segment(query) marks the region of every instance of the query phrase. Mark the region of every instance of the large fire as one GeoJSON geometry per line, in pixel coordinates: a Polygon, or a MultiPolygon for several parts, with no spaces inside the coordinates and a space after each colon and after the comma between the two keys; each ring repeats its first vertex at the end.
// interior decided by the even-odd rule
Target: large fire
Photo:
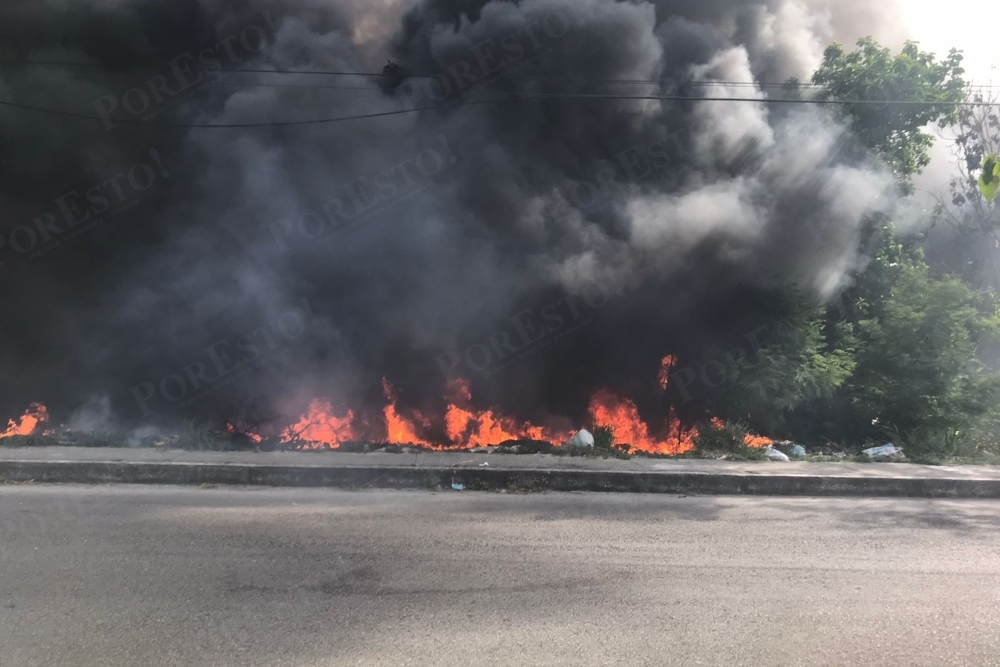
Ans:
{"type": "Polygon", "coordinates": [[[655,438],[650,435],[648,426],[639,416],[637,407],[631,400],[619,397],[609,391],[603,390],[596,393],[591,399],[589,411],[594,423],[612,428],[616,441],[630,444],[634,450],[658,454],[681,454],[694,448],[695,429],[684,429],[671,412],[669,422],[669,432],[664,438],[655,438]]]}
{"type": "MultiPolygon", "coordinates": [[[[316,399],[311,402],[306,413],[280,433],[280,441],[302,448],[328,447],[335,449],[349,442],[382,441],[392,444],[413,445],[435,450],[462,449],[494,445],[510,440],[538,440],[560,444],[573,437],[574,432],[520,421],[502,414],[496,409],[477,410],[473,407],[470,383],[462,378],[450,381],[445,390],[444,432],[448,442],[431,442],[419,434],[431,431],[432,420],[416,410],[405,416],[397,406],[397,396],[388,379],[383,379],[383,392],[386,402],[382,411],[383,423],[373,426],[349,409],[338,410],[326,399],[316,399]]],[[[671,408],[666,415],[666,432],[653,434],[633,401],[607,390],[599,390],[590,398],[589,409],[592,426],[611,427],[616,443],[629,445],[631,450],[655,454],[679,454],[692,450],[698,433],[696,428],[684,428],[671,408]]],[[[0,438],[18,435],[24,436],[51,432],[41,430],[50,419],[46,406],[34,402],[18,420],[11,419],[0,438]]],[[[674,357],[668,356],[662,360],[657,379],[660,387],[664,392],[669,385],[669,376],[675,364],[674,357]]],[[[226,431],[244,435],[259,444],[263,436],[227,422],[226,431]]],[[[772,439],[748,434],[746,444],[752,447],[763,447],[772,443],[772,439]]],[[[718,428],[723,423],[714,418],[711,423],[718,428]]]]}
{"type": "MultiPolygon", "coordinates": [[[[639,416],[637,407],[633,401],[618,396],[607,390],[601,390],[592,395],[589,411],[594,424],[611,427],[616,441],[630,444],[633,450],[657,454],[681,454],[694,448],[694,439],[697,435],[697,429],[684,429],[672,409],[668,412],[667,419],[668,427],[667,432],[658,438],[650,435],[648,426],[639,416]]],[[[676,363],[676,359],[668,354],[661,361],[658,376],[658,382],[661,390],[666,391],[669,385],[669,376],[676,363]]]]}
{"type": "Polygon", "coordinates": [[[507,440],[543,440],[560,443],[572,437],[573,433],[560,432],[530,423],[520,423],[510,418],[496,414],[494,410],[475,411],[469,406],[472,397],[467,380],[458,379],[451,382],[448,388],[450,400],[445,416],[448,438],[459,446],[472,447],[494,445],[507,440]]]}
{"type": "MultiPolygon", "coordinates": [[[[305,447],[324,446],[337,449],[342,443],[369,440],[383,440],[393,444],[410,444],[437,450],[470,448],[497,444],[509,440],[542,440],[559,444],[573,437],[573,431],[566,431],[516,420],[493,409],[477,410],[473,407],[469,381],[462,379],[451,380],[445,391],[444,431],[448,442],[434,443],[420,436],[431,427],[431,419],[417,411],[405,416],[397,406],[397,396],[389,381],[383,378],[383,392],[386,402],[383,412],[382,436],[374,437],[371,429],[360,423],[352,410],[335,411],[329,401],[317,399],[311,403],[307,412],[298,421],[283,432],[281,441],[305,447]]],[[[683,427],[671,409],[666,416],[667,431],[657,436],[651,434],[649,425],[643,421],[634,402],[602,389],[591,397],[589,412],[593,425],[612,427],[616,442],[630,445],[632,450],[658,454],[679,454],[693,449],[697,430],[683,427]]],[[[658,377],[660,388],[666,391],[675,361],[673,357],[667,356],[662,360],[658,377]]],[[[753,436],[746,439],[749,446],[763,446],[771,443],[770,439],[753,436]]]]}
{"type": "Polygon", "coordinates": [[[3,433],[0,433],[0,437],[6,437],[18,435],[25,436],[36,434],[49,419],[48,411],[45,405],[33,402],[17,422],[13,419],[9,420],[8,427],[3,433]]]}

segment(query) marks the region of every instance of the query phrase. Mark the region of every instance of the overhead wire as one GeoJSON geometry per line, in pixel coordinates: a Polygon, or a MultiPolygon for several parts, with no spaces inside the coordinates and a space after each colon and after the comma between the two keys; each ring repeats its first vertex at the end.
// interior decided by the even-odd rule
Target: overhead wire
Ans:
{"type": "MultiPolygon", "coordinates": [[[[337,85],[321,84],[302,84],[280,83],[242,82],[214,81],[212,85],[235,87],[287,88],[322,89],[377,91],[381,92],[381,89],[370,86],[337,85]]],[[[50,75],[41,75],[21,73],[12,73],[12,76],[35,79],[80,80],[75,77],[70,76],[50,75]]]]}
{"type": "MultiPolygon", "coordinates": [[[[621,84],[639,84],[709,86],[720,85],[729,86],[776,87],[814,88],[820,85],[809,82],[758,82],[736,81],[691,81],[675,79],[637,79],[578,77],[568,77],[563,81],[621,84]]],[[[435,74],[428,74],[381,72],[288,69],[282,70],[238,67],[221,67],[210,70],[210,75],[217,72],[283,75],[309,75],[426,79],[447,76],[443,73],[435,74]]],[[[0,67],[7,65],[15,65],[45,67],[72,67],[109,69],[109,65],[103,63],[64,61],[9,61],[0,63],[0,67]]]]}
{"type": "MultiPolygon", "coordinates": [[[[566,77],[561,81],[577,83],[583,83],[688,86],[692,87],[707,86],[796,89],[823,89],[823,84],[791,80],[783,82],[714,80],[710,81],[694,81],[683,79],[649,79],[574,77],[566,77]]],[[[235,74],[240,73],[272,75],[312,75],[409,79],[432,79],[447,76],[441,73],[431,75],[427,74],[381,72],[287,69],[283,70],[237,67],[220,67],[210,70],[198,70],[211,75],[220,72],[235,74]]],[[[6,65],[15,65],[45,67],[66,67],[101,68],[107,70],[103,73],[123,75],[127,73],[123,71],[107,71],[109,65],[103,63],[66,61],[0,61],[0,68],[6,65]]],[[[982,90],[1000,88],[1000,85],[988,84],[972,85],[973,89],[982,90]]],[[[279,87],[292,84],[270,84],[256,83],[262,87],[272,86],[279,87]]],[[[13,72],[8,74],[27,76],[35,76],[20,72],[13,72]]]]}
{"type": "MultiPolygon", "coordinates": [[[[152,123],[133,119],[104,117],[20,104],[0,99],[0,106],[74,118],[122,124],[167,128],[245,128],[314,125],[407,114],[423,111],[448,109],[452,107],[543,100],[632,100],[692,102],[745,102],[761,104],[872,105],[913,105],[922,106],[943,104],[939,102],[901,100],[850,100],[828,99],[780,99],[749,97],[692,97],[688,96],[567,93],[550,93],[475,100],[465,100],[458,102],[337,117],[286,121],[272,121],[248,123],[152,123]]],[[[998,102],[960,102],[956,106],[1000,106],[998,102]]]]}
{"type": "MultiPolygon", "coordinates": [[[[248,123],[204,123],[150,122],[129,118],[103,117],[0,100],[0,106],[15,109],[72,118],[141,126],[168,128],[241,128],[313,125],[398,115],[453,107],[539,100],[634,100],[682,102],[737,102],[767,104],[870,105],[940,105],[940,102],[913,100],[847,100],[832,98],[776,98],[680,95],[676,94],[569,93],[544,93],[444,103],[412,108],[326,118],[248,123]]],[[[566,78],[565,82],[577,82],[671,86],[686,88],[718,86],[732,88],[749,87],[756,89],[779,87],[785,90],[822,88],[818,84],[797,82],[773,83],[738,81],[695,81],[628,79],[566,78]]],[[[401,81],[408,79],[432,79],[432,75],[412,75],[395,72],[370,72],[311,70],[273,70],[242,68],[220,68],[216,71],[237,74],[321,75],[367,77],[392,77],[401,81]]],[[[216,81],[212,84],[235,87],[276,87],[374,91],[383,92],[381,87],[319,84],[296,84],[265,82],[216,81]]],[[[22,61],[19,65],[50,67],[108,67],[104,64],[66,61],[22,61]]],[[[43,78],[76,79],[71,76],[33,74],[17,71],[6,75],[43,78]]],[[[996,102],[966,101],[955,105],[972,107],[999,106],[996,102]]],[[[123,75],[127,72],[105,72],[101,74],[123,75]]]]}

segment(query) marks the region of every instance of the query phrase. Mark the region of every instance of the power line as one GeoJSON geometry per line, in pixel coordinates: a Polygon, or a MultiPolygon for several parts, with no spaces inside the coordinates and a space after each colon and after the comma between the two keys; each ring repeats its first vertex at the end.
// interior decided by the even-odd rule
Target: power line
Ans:
{"type": "MultiPolygon", "coordinates": [[[[289,88],[351,90],[374,91],[382,92],[380,88],[369,86],[334,85],[322,84],[299,84],[244,82],[215,81],[212,85],[235,87],[289,88]]],[[[40,75],[20,73],[14,73],[13,76],[36,79],[80,80],[78,78],[70,76],[48,75],[40,75]]]]}
{"type": "MultiPolygon", "coordinates": [[[[809,88],[822,87],[818,84],[805,83],[785,84],[759,82],[713,81],[700,81],[625,79],[563,78],[561,82],[613,84],[658,85],[700,86],[754,87],[809,88]]],[[[260,74],[319,74],[344,75],[348,73],[327,72],[255,70],[237,69],[218,70],[231,74],[247,73],[260,74]]],[[[48,79],[81,80],[76,76],[61,74],[35,74],[24,72],[9,72],[4,76],[13,77],[48,79]]],[[[287,85],[325,87],[320,84],[258,84],[264,86],[272,85],[276,86],[287,85]]],[[[130,76],[125,72],[103,72],[102,76],[130,76]]],[[[430,79],[434,76],[402,76],[401,81],[409,79],[430,79]]],[[[377,76],[374,74],[356,73],[357,76],[377,76]]]]}
{"type": "MultiPolygon", "coordinates": [[[[694,87],[717,86],[737,88],[744,87],[757,89],[764,85],[744,82],[709,81],[701,82],[687,82],[682,84],[666,81],[616,80],[600,80],[566,79],[565,82],[604,84],[687,86],[694,87]]],[[[298,84],[254,82],[226,81],[213,81],[211,85],[238,87],[283,88],[354,90],[362,90],[378,92],[384,92],[382,88],[373,85],[367,86],[336,85],[311,83],[307,84],[298,84]]],[[[75,76],[31,74],[18,72],[6,75],[10,77],[33,79],[49,79],[75,81],[82,80],[75,76]]],[[[121,76],[125,73],[107,73],[121,76]]]]}
{"type": "MultiPolygon", "coordinates": [[[[215,124],[207,123],[150,123],[129,119],[108,119],[79,113],[36,107],[0,100],[0,106],[81,119],[103,121],[107,120],[120,124],[167,128],[245,128],[294,126],[320,124],[389,116],[432,110],[441,110],[453,107],[523,101],[548,100],[579,100],[584,99],[704,102],[736,102],[792,104],[843,105],[855,104],[870,105],[904,105],[917,106],[940,105],[947,103],[903,100],[885,100],[775,99],[720,97],[703,97],[569,93],[557,93],[482,100],[468,100],[454,103],[330,118],[293,121],[272,121],[256,123],[215,124]]],[[[953,106],[973,107],[1000,106],[1000,102],[960,102],[953,106]]]]}
{"type": "MultiPolygon", "coordinates": [[[[239,72],[277,74],[301,74],[372,77],[398,77],[398,74],[379,72],[362,72],[315,70],[278,70],[243,68],[224,67],[214,68],[211,73],[218,72],[239,72]]],[[[63,61],[31,61],[13,62],[9,61],[0,65],[22,65],[48,67],[94,67],[108,69],[109,65],[103,63],[63,61]]],[[[429,75],[407,75],[411,78],[433,78],[429,75]]],[[[150,65],[147,69],[154,69],[150,65]]],[[[208,70],[199,70],[204,72],[208,70]]]]}
{"type": "MultiPolygon", "coordinates": [[[[623,84],[640,84],[710,86],[716,85],[766,87],[795,87],[810,88],[820,86],[809,82],[745,82],[723,81],[696,81],[657,79],[600,79],[581,77],[562,79],[566,81],[623,84]]],[[[348,76],[357,77],[383,77],[404,79],[432,79],[438,76],[446,76],[442,73],[430,75],[424,74],[321,70],[279,70],[233,67],[221,67],[210,72],[249,73],[260,74],[348,76]]],[[[19,63],[0,63],[0,66],[12,64],[47,67],[61,67],[65,66],[86,68],[90,67],[107,68],[106,64],[68,61],[26,61],[19,63]]]]}
{"type": "MultiPolygon", "coordinates": [[[[674,79],[629,79],[613,78],[607,79],[584,77],[568,77],[560,80],[568,82],[648,85],[750,87],[759,89],[768,88],[793,89],[823,89],[824,85],[810,82],[794,81],[779,82],[715,81],[694,81],[674,79]]],[[[383,77],[394,78],[404,81],[408,79],[429,79],[446,76],[442,73],[432,75],[422,74],[321,70],[282,70],[230,67],[221,67],[209,72],[205,70],[197,70],[212,75],[216,72],[279,75],[316,75],[362,77],[383,77]]],[[[107,68],[103,63],[64,61],[26,61],[14,63],[8,61],[0,66],[14,64],[45,67],[56,66],[90,67],[107,68]]],[[[1000,85],[980,84],[971,87],[978,90],[1000,88],[1000,85]]],[[[262,87],[272,86],[283,87],[278,84],[256,84],[262,87]]],[[[105,72],[105,74],[125,74],[125,72],[105,72]]],[[[15,75],[31,76],[16,71],[15,75]]]]}

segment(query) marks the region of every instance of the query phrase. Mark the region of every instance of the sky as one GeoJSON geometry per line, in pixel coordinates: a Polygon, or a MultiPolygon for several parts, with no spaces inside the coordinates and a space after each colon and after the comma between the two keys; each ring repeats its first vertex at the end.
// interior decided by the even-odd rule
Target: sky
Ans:
{"type": "Polygon", "coordinates": [[[997,14],[995,3],[984,0],[953,0],[948,3],[949,11],[943,12],[940,4],[917,0],[902,0],[904,22],[909,31],[925,50],[932,51],[942,56],[951,48],[957,48],[965,52],[966,60],[967,78],[977,83],[986,84],[997,74],[991,67],[1000,60],[997,56],[996,25],[997,14]]]}
{"type": "MultiPolygon", "coordinates": [[[[939,4],[912,0],[899,0],[901,16],[907,33],[920,44],[922,50],[933,52],[943,58],[952,47],[964,51],[965,80],[978,84],[1000,83],[1000,72],[993,67],[1000,63],[1000,55],[997,51],[995,33],[996,20],[983,20],[982,17],[997,17],[994,5],[983,0],[953,0],[949,4],[952,10],[944,12],[939,4]]],[[[931,150],[931,164],[915,182],[918,188],[942,195],[950,178],[956,173],[946,132],[943,138],[939,138],[931,150]]],[[[918,207],[922,205],[927,213],[934,200],[918,194],[918,207]]],[[[939,134],[938,128],[931,128],[933,134],[939,134]]]]}

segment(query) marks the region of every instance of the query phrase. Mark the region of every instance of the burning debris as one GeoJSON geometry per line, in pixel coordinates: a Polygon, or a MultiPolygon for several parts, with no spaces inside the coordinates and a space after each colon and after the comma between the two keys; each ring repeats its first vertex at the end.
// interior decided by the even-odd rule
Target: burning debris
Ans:
{"type": "MultiPolygon", "coordinates": [[[[477,410],[473,406],[473,396],[468,381],[456,377],[448,383],[442,400],[445,404],[443,423],[437,425],[418,411],[404,417],[397,405],[398,399],[390,382],[383,377],[382,387],[385,404],[381,411],[381,419],[371,420],[352,409],[336,409],[328,399],[311,400],[307,411],[277,434],[277,438],[257,421],[251,423],[241,420],[238,426],[231,421],[225,423],[224,433],[256,445],[275,439],[282,445],[298,449],[340,449],[355,443],[380,443],[432,450],[488,450],[499,447],[507,451],[519,451],[533,443],[544,445],[532,451],[544,451],[560,443],[569,448],[595,448],[595,436],[587,429],[572,431],[519,421],[494,409],[477,410]],[[444,432],[444,438],[435,440],[430,436],[435,432],[444,432]]],[[[634,402],[606,390],[595,392],[590,403],[590,418],[596,432],[607,436],[601,446],[605,449],[615,448],[621,451],[663,455],[683,454],[693,449],[698,430],[682,426],[671,408],[666,415],[666,428],[662,437],[652,437],[649,425],[642,419],[634,402]]],[[[40,434],[49,417],[45,405],[33,404],[18,421],[10,420],[8,428],[0,437],[40,434]]],[[[665,357],[660,364],[659,389],[664,392],[669,388],[669,373],[674,365],[673,357],[665,357]]],[[[771,439],[747,434],[743,443],[750,448],[770,446],[771,439]]],[[[46,430],[43,435],[60,435],[72,438],[73,432],[61,426],[58,431],[46,430]]],[[[712,427],[720,427],[720,420],[712,419],[712,427]]],[[[165,443],[177,443],[177,437],[170,437],[165,443]]]]}
{"type": "Polygon", "coordinates": [[[49,417],[47,407],[39,403],[33,403],[17,421],[13,419],[9,420],[8,427],[0,436],[0,438],[15,436],[23,436],[40,435],[44,426],[48,421],[49,417]]]}
{"type": "MultiPolygon", "coordinates": [[[[366,421],[351,409],[336,411],[329,401],[318,399],[311,402],[308,411],[282,433],[281,442],[299,447],[337,449],[350,442],[383,442],[435,450],[469,450],[488,451],[491,446],[511,447],[521,443],[563,443],[569,447],[595,447],[595,436],[585,429],[576,432],[518,421],[493,409],[477,410],[471,407],[473,397],[468,382],[461,378],[450,381],[441,400],[447,404],[444,413],[444,439],[435,441],[428,435],[436,430],[432,420],[417,412],[413,418],[402,417],[397,406],[397,398],[390,383],[383,378],[383,391],[386,404],[382,410],[383,421],[373,424],[366,421]]],[[[667,427],[664,437],[653,437],[633,402],[601,390],[591,399],[590,414],[593,425],[613,435],[619,449],[649,454],[674,455],[692,451],[697,433],[697,428],[683,428],[673,411],[667,413],[667,427]]],[[[661,361],[660,390],[667,391],[669,384],[668,377],[675,360],[668,356],[661,361]]],[[[772,441],[768,438],[747,434],[743,443],[748,447],[767,447],[772,441]]],[[[711,424],[720,427],[717,418],[711,424]]]]}
{"type": "Polygon", "coordinates": [[[311,445],[335,448],[346,442],[352,442],[360,439],[354,427],[354,413],[348,409],[342,416],[335,415],[332,407],[329,402],[317,399],[310,403],[308,412],[304,415],[294,424],[286,429],[282,436],[282,441],[288,443],[302,443],[306,447],[311,445]]]}
{"type": "Polygon", "coordinates": [[[49,409],[40,403],[32,403],[31,405],[20,418],[15,422],[12,418],[7,424],[7,430],[0,434],[0,438],[5,438],[15,435],[31,435],[40,434],[42,428],[49,419],[49,409]]]}

